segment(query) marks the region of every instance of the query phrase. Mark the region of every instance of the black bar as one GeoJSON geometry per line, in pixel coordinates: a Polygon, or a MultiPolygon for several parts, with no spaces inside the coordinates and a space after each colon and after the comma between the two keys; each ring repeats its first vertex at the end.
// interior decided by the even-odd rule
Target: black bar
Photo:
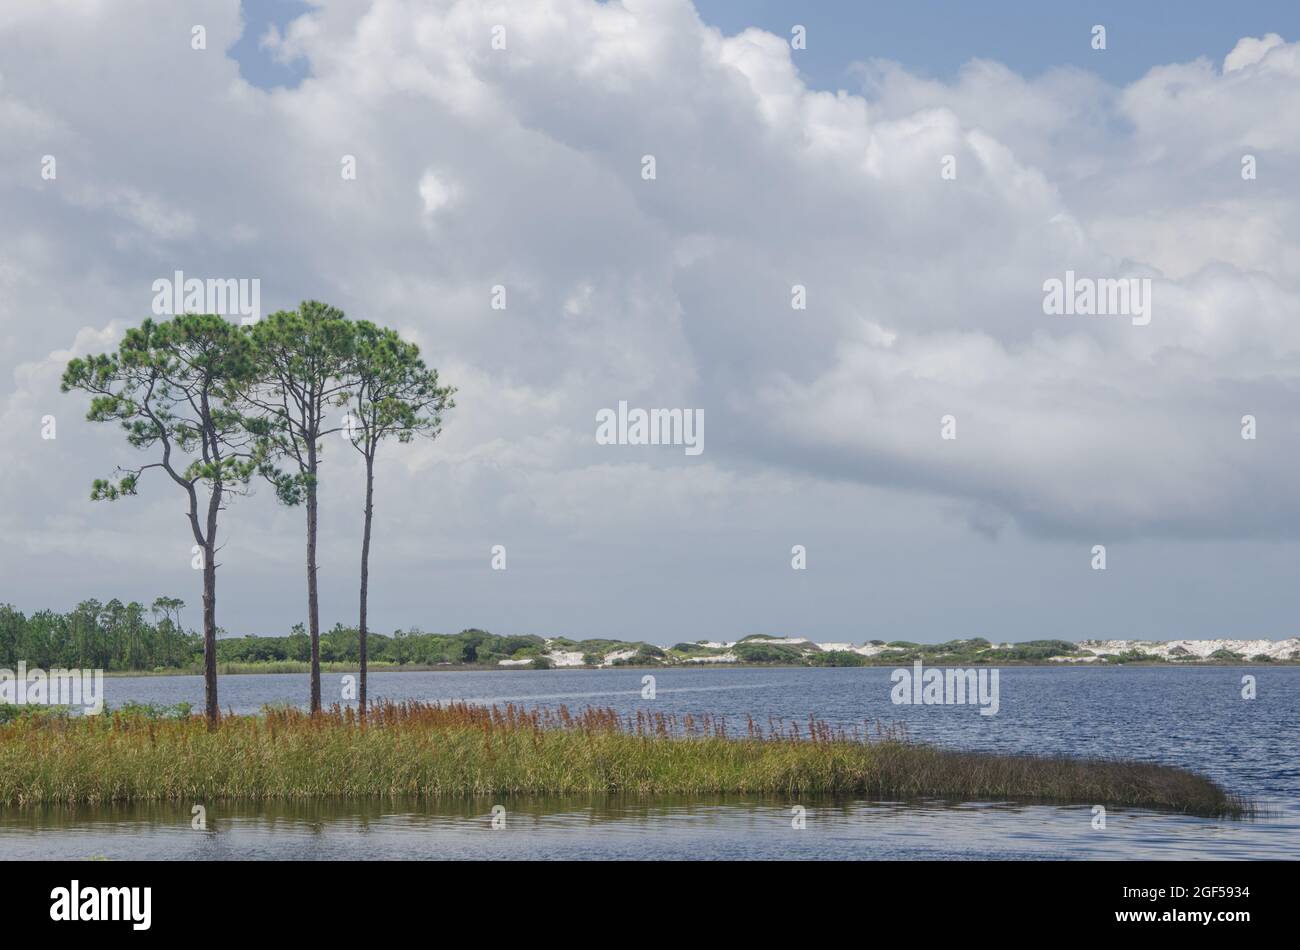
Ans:
{"type": "Polygon", "coordinates": [[[920,928],[917,934],[989,937],[1024,925],[1045,936],[1132,932],[1183,937],[1194,931],[1227,941],[1257,926],[1278,933],[1294,917],[1294,867],[1284,863],[1166,862],[749,862],[542,863],[508,862],[411,863],[403,862],[9,862],[0,865],[9,937],[34,930],[114,933],[119,936],[247,937],[272,925],[296,936],[376,938],[384,922],[403,922],[448,940],[448,925],[491,928],[480,935],[494,941],[516,929],[534,939],[542,932],[579,928],[586,933],[603,920],[630,939],[634,933],[667,935],[666,929],[689,914],[695,935],[715,929],[724,935],[768,923],[797,928],[834,921],[856,929],[866,941],[890,924],[920,928]],[[135,930],[131,921],[53,921],[53,891],[76,880],[82,896],[91,888],[149,887],[149,929],[135,930]]]}

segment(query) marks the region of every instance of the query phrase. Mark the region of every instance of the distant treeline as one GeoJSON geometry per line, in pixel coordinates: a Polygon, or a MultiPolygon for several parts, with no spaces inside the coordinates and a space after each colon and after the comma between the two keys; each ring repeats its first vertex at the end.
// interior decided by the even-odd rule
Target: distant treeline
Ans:
{"type": "MultiPolygon", "coordinates": [[[[785,643],[768,635],[753,635],[728,646],[683,642],[665,648],[641,641],[549,639],[531,635],[497,635],[474,627],[455,634],[426,633],[415,628],[388,635],[368,633],[368,660],[387,666],[429,666],[444,665],[498,667],[508,659],[515,668],[551,668],[555,651],[580,655],[584,666],[653,666],[687,664],[723,657],[729,662],[791,666],[842,667],[924,664],[954,666],[1035,663],[1089,655],[1073,642],[1051,639],[996,645],[981,637],[935,644],[874,640],[868,642],[881,650],[869,656],[847,649],[822,650],[809,643],[785,643]]],[[[93,668],[116,672],[195,671],[204,665],[203,636],[184,629],[179,620],[185,602],[163,596],[148,607],[136,602],[86,600],[66,614],[45,610],[26,616],[9,605],[0,605],[0,668],[14,669],[21,659],[30,668],[93,668]]],[[[220,636],[215,643],[216,659],[225,672],[295,672],[311,660],[311,638],[303,624],[295,624],[287,636],[220,636]]],[[[319,637],[319,658],[322,663],[360,664],[359,630],[339,623],[319,637]]],[[[1177,662],[1136,650],[1095,658],[1098,663],[1177,662]]],[[[1214,662],[1246,662],[1248,657],[1223,649],[1204,659],[1214,662]]],[[[1249,657],[1249,662],[1272,662],[1266,654],[1249,657]]]]}
{"type": "Polygon", "coordinates": [[[107,603],[88,599],[66,614],[44,609],[27,616],[9,605],[0,605],[0,667],[14,669],[20,660],[32,668],[86,668],[113,671],[136,671],[190,666],[202,659],[202,637],[181,627],[178,615],[185,604],[170,598],[158,598],[149,608],[137,602],[126,604],[115,598],[107,603]]]}
{"type": "MultiPolygon", "coordinates": [[[[202,636],[181,627],[179,615],[185,603],[171,598],[158,598],[149,608],[137,602],[87,600],[65,614],[43,609],[28,616],[9,605],[0,605],[0,667],[13,669],[21,659],[30,668],[91,668],[112,671],[148,671],[197,667],[203,660],[202,636]]],[[[546,648],[542,638],[535,636],[501,636],[474,629],[451,635],[397,631],[392,637],[370,632],[367,651],[372,662],[403,664],[495,664],[498,659],[540,657],[546,648]]],[[[219,663],[250,663],[311,660],[310,636],[300,623],[286,636],[222,637],[216,642],[219,663]]],[[[358,662],[360,653],[358,630],[338,624],[320,637],[320,657],[323,662],[358,662]]]]}
{"type": "MultiPolygon", "coordinates": [[[[500,636],[476,629],[469,629],[456,634],[439,634],[399,630],[392,637],[371,632],[368,636],[368,655],[370,663],[393,664],[495,664],[501,659],[541,658],[546,649],[544,639],[536,636],[500,636]]],[[[287,637],[250,636],[218,639],[217,656],[220,663],[253,663],[308,660],[310,656],[310,639],[303,625],[297,624],[287,637]]],[[[320,635],[320,658],[322,662],[358,662],[360,654],[358,630],[337,623],[334,628],[320,635]]]]}
{"type": "MultiPolygon", "coordinates": [[[[1062,640],[1043,640],[996,648],[984,638],[936,644],[871,641],[887,649],[871,658],[849,651],[808,652],[796,645],[769,642],[768,636],[755,635],[725,650],[685,642],[666,649],[643,642],[555,639],[548,644],[542,637],[527,635],[503,636],[472,628],[453,634],[436,634],[413,629],[386,635],[369,632],[367,653],[371,662],[395,665],[499,665],[500,660],[532,660],[535,667],[549,667],[548,650],[581,652],[585,665],[599,665],[610,652],[620,652],[615,665],[658,665],[729,652],[741,663],[828,666],[860,666],[923,660],[955,664],[1038,661],[1079,652],[1076,645],[1062,640]]],[[[136,602],[86,600],[65,615],[47,610],[27,616],[7,605],[0,606],[0,667],[14,668],[20,659],[30,667],[100,668],[110,671],[155,671],[199,668],[203,661],[202,635],[184,629],[179,620],[184,601],[161,597],[148,607],[136,602]]],[[[228,666],[310,662],[312,640],[302,624],[295,624],[287,636],[222,636],[216,640],[216,661],[228,666]]],[[[358,629],[338,624],[320,635],[320,661],[327,663],[357,663],[361,655],[358,629]]]]}

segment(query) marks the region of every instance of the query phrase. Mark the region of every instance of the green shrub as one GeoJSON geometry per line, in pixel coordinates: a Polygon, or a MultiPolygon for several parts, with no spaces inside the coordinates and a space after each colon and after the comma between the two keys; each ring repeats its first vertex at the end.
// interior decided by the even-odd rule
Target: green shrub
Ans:
{"type": "Polygon", "coordinates": [[[860,654],[850,651],[842,651],[832,650],[813,655],[809,659],[810,665],[822,667],[859,667],[867,665],[867,659],[860,654]]]}

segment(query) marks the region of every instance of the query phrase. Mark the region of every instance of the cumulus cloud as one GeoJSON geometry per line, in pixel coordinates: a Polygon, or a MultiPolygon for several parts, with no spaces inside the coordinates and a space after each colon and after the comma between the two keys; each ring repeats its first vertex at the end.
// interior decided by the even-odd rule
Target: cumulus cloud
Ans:
{"type": "MultiPolygon", "coordinates": [[[[260,277],[265,309],[324,298],[419,341],[428,359],[459,387],[458,405],[438,443],[395,448],[383,462],[377,571],[398,621],[416,608],[400,599],[431,573],[452,577],[448,615],[581,624],[574,606],[586,597],[606,625],[634,583],[626,577],[665,575],[701,618],[716,615],[698,588],[706,559],[750,544],[758,531],[779,563],[798,529],[836,537],[815,511],[828,504],[904,534],[923,526],[931,546],[1293,538],[1300,534],[1300,499],[1286,488],[1300,445],[1293,413],[1300,334],[1300,210],[1292,173],[1300,149],[1300,45],[1273,35],[1241,39],[1219,62],[1161,63],[1126,88],[1073,69],[1024,78],[999,63],[974,59],[951,81],[934,81],[887,60],[858,64],[858,93],[807,87],[785,39],[753,28],[728,37],[703,23],[687,0],[549,0],[537,4],[327,0],[263,42],[282,60],[305,60],[310,75],[294,90],[251,88],[225,53],[243,29],[236,0],[205,0],[196,11],[160,0],[57,5],[61,16],[0,15],[0,370],[14,382],[0,397],[11,458],[3,481],[10,569],[52,541],[103,531],[97,548],[59,543],[62,569],[91,573],[124,516],[88,510],[84,482],[130,451],[81,422],[59,429],[58,460],[39,446],[32,419],[56,405],[60,420],[77,417],[73,396],[58,396],[56,366],[68,353],[104,348],[117,329],[148,314],[151,280],[182,268],[188,276],[260,277]],[[710,436],[698,462],[679,453],[594,445],[595,412],[626,399],[632,405],[702,407],[710,436]],[[1148,327],[1114,316],[1045,316],[1042,283],[1068,271],[1097,278],[1150,278],[1154,307],[1148,327]],[[484,575],[491,543],[518,543],[508,578],[484,575]],[[208,26],[208,50],[189,48],[189,25],[208,26]],[[1239,420],[1255,414],[1262,436],[1242,441],[1239,420]],[[940,416],[957,417],[958,440],[939,439],[940,416]],[[55,153],[58,178],[43,182],[39,158],[55,153]],[[507,288],[508,308],[490,307],[493,286],[507,288]],[[791,309],[791,287],[802,285],[807,309],[791,309]],[[340,159],[355,156],[355,180],[340,176],[340,159]],[[1240,175],[1243,154],[1257,161],[1258,177],[1240,175]],[[492,27],[504,25],[506,49],[491,47],[492,27]],[[656,161],[653,180],[641,174],[645,155],[656,161]]],[[[299,513],[275,509],[266,491],[229,512],[226,573],[280,623],[275,590],[297,581],[299,513]]],[[[327,452],[325,594],[345,619],[360,487],[348,449],[327,452]]],[[[139,530],[165,558],[187,551],[165,497],[138,500],[139,530]]],[[[651,635],[668,608],[629,620],[626,634],[651,635]]],[[[836,631],[855,633],[845,604],[818,615],[836,631]]]]}

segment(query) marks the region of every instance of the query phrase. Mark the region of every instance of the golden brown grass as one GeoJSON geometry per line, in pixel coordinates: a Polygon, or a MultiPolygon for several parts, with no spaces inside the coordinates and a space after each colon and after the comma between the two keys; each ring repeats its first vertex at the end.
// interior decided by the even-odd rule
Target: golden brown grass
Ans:
{"type": "Polygon", "coordinates": [[[1204,777],[1181,769],[1151,763],[953,752],[910,742],[901,727],[834,729],[811,718],[805,726],[747,723],[744,737],[728,737],[725,719],[664,714],[623,716],[610,709],[527,709],[412,703],[376,705],[363,725],[353,710],[336,707],[314,718],[296,709],[269,709],[261,716],[227,716],[211,731],[200,718],[160,719],[129,712],[86,718],[25,718],[0,726],[0,804],[297,799],[301,798],[502,795],[560,795],[577,793],[846,795],[872,799],[1008,800],[1157,808],[1208,816],[1243,816],[1251,807],[1204,777]]]}

